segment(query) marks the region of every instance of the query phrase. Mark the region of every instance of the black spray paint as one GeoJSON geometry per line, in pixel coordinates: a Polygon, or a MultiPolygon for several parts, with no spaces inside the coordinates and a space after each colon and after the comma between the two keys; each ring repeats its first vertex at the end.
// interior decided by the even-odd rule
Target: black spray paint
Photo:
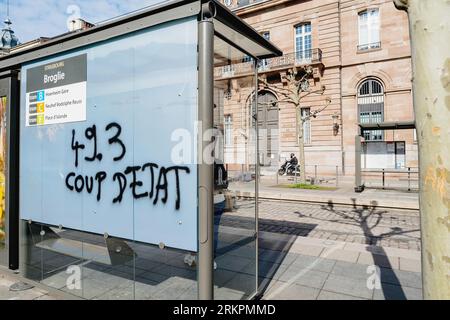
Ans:
{"type": "MultiPolygon", "coordinates": [[[[170,183],[175,183],[175,209],[179,210],[181,205],[180,174],[190,174],[190,169],[185,166],[174,166],[166,167],[150,162],[141,165],[125,166],[124,170],[109,174],[104,171],[98,171],[94,176],[82,175],[75,172],[71,172],[66,175],[65,184],[68,190],[79,193],[86,192],[90,194],[96,190],[96,198],[99,203],[102,199],[102,186],[109,177],[111,182],[117,186],[117,191],[112,200],[113,204],[120,204],[124,198],[123,197],[128,187],[134,200],[151,200],[154,206],[159,202],[166,204],[169,198],[169,187],[170,183]]],[[[121,126],[116,122],[112,122],[105,127],[104,133],[113,132],[113,134],[108,140],[109,144],[119,151],[112,159],[116,162],[120,162],[125,157],[127,148],[123,141],[119,138],[122,132],[121,126]]],[[[87,162],[99,161],[99,168],[104,157],[102,153],[98,151],[98,134],[96,124],[85,129],[84,136],[92,147],[89,148],[91,154],[80,158],[87,162]]],[[[76,138],[76,131],[72,129],[71,148],[74,153],[74,162],[75,168],[78,168],[81,152],[86,149],[86,154],[88,152],[85,144],[81,144],[76,138]]]]}

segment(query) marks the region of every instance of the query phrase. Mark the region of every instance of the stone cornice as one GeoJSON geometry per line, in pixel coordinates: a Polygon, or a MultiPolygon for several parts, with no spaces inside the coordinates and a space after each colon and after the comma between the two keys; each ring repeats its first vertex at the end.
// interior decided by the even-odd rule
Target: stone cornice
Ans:
{"type": "Polygon", "coordinates": [[[265,9],[293,1],[291,0],[270,0],[268,1],[264,1],[250,4],[243,7],[238,7],[231,10],[238,16],[247,14],[255,12],[260,10],[265,9]]]}

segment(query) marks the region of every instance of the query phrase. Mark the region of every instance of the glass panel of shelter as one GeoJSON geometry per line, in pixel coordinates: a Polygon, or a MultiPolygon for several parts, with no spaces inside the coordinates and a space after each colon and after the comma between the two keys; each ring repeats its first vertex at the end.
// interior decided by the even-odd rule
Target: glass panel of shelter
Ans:
{"type": "Polygon", "coordinates": [[[214,224],[214,250],[215,254],[214,291],[214,299],[248,299],[256,293],[257,287],[257,256],[255,187],[256,183],[256,144],[257,140],[255,115],[256,111],[252,97],[255,91],[255,62],[249,56],[215,36],[214,126],[216,131],[215,159],[214,224]],[[237,70],[239,68],[243,75],[237,83],[221,72],[224,68],[237,70]],[[231,139],[227,138],[224,145],[224,130],[229,136],[231,127],[231,139]]]}
{"type": "MultiPolygon", "coordinates": [[[[145,232],[138,219],[138,213],[145,211],[130,191],[120,206],[124,219],[121,223],[92,232],[82,231],[95,226],[109,225],[105,221],[95,225],[93,220],[98,213],[92,210],[95,196],[82,196],[64,213],[71,216],[80,228],[68,228],[62,224],[44,224],[25,219],[21,219],[21,270],[25,276],[50,286],[87,299],[197,299],[197,291],[195,251],[168,248],[163,242],[151,244],[147,241],[136,241],[136,232],[145,232]],[[130,235],[126,237],[112,236],[119,231],[130,235]]],[[[168,92],[165,107],[196,105],[196,83],[192,81],[196,74],[197,49],[195,40],[197,21],[194,17],[173,23],[167,23],[166,39],[179,39],[168,43],[178,49],[161,51],[172,51],[173,55],[159,54],[150,29],[132,34],[128,37],[115,39],[87,49],[80,53],[87,53],[89,86],[88,106],[94,111],[112,118],[102,117],[97,124],[99,134],[106,126],[101,121],[136,123],[135,119],[146,119],[147,115],[165,110],[148,96],[168,92]],[[173,66],[177,66],[178,77],[169,77],[169,73],[164,69],[165,77],[157,77],[157,81],[148,81],[148,76],[160,72],[161,63],[156,62],[155,56],[173,66]],[[173,85],[184,89],[176,94],[173,85]],[[186,59],[179,60],[180,51],[186,59]]],[[[130,142],[126,147],[131,166],[142,165],[137,158],[142,157],[152,157],[148,147],[138,150],[135,146],[148,146],[148,141],[142,141],[144,135],[132,125],[122,128],[121,139],[130,142]]],[[[45,204],[52,203],[52,191],[36,195],[40,200],[40,216],[36,220],[44,221],[48,220],[45,204]]],[[[73,152],[67,152],[67,158],[56,167],[48,165],[42,160],[44,172],[65,174],[64,163],[73,163],[73,152]]],[[[51,160],[52,156],[37,144],[35,157],[51,160]]],[[[103,194],[114,197],[117,193],[116,186],[103,185],[103,194]]],[[[74,193],[65,193],[58,201],[73,203],[74,193]]],[[[175,207],[175,187],[171,187],[169,196],[170,204],[175,207]]],[[[89,175],[89,166],[80,161],[79,171],[89,175]]],[[[93,149],[89,143],[81,157],[90,155],[93,149]]],[[[47,135],[52,126],[44,126],[40,133],[47,135]]],[[[107,145],[99,142],[98,148],[106,153],[107,145]]],[[[196,122],[191,117],[181,116],[188,123],[196,122]]],[[[162,131],[161,136],[170,140],[171,134],[162,131]]],[[[76,139],[87,139],[81,134],[77,129],[76,139]]],[[[91,116],[88,125],[92,126],[95,117],[91,116]]],[[[149,182],[141,175],[140,180],[145,181],[147,189],[149,182]]],[[[118,153],[119,146],[110,152],[118,153]]],[[[189,197],[185,195],[181,201],[187,201],[189,197]]],[[[22,98],[26,91],[22,85],[22,98]]],[[[196,224],[196,212],[192,212],[194,219],[196,224]]],[[[63,127],[53,126],[56,131],[63,127]]],[[[44,185],[42,190],[51,190],[44,185]]],[[[49,139],[48,144],[54,143],[49,139]]]]}

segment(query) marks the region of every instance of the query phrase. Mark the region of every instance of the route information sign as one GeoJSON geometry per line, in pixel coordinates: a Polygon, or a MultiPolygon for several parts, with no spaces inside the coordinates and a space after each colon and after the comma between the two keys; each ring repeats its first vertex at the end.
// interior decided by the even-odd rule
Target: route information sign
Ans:
{"type": "Polygon", "coordinates": [[[26,126],[30,126],[54,124],[82,121],[86,121],[86,92],[87,70],[87,63],[86,54],[85,54],[48,64],[44,64],[27,70],[27,76],[26,99],[26,126]]]}

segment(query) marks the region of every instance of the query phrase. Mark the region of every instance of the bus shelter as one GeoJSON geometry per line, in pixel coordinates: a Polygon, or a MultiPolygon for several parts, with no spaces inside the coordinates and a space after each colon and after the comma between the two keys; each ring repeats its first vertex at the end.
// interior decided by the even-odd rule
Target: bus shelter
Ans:
{"type": "Polygon", "coordinates": [[[0,86],[2,113],[2,165],[4,196],[0,265],[19,270],[27,278],[87,299],[248,299],[258,294],[258,184],[256,98],[246,99],[232,106],[226,103],[229,80],[215,75],[233,71],[236,65],[247,70],[241,77],[253,85],[253,91],[244,94],[257,98],[258,60],[280,55],[280,51],[218,2],[198,1],[168,1],[87,29],[57,37],[37,46],[14,52],[0,58],[0,86]],[[229,108],[240,108],[242,117],[231,122],[226,113],[229,108]]]}

